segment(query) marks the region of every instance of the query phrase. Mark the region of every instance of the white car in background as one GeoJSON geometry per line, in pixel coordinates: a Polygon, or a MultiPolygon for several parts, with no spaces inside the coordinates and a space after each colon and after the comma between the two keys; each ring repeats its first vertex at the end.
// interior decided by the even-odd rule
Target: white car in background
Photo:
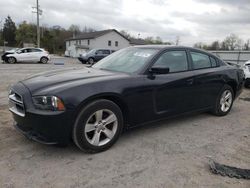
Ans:
{"type": "Polygon", "coordinates": [[[49,52],[48,52],[41,48],[24,48],[16,50],[12,53],[7,54],[4,58],[2,58],[5,62],[13,64],[13,63],[22,62],[40,62],[45,64],[46,63],[50,60],[49,52]]]}
{"type": "Polygon", "coordinates": [[[250,60],[248,61],[245,63],[244,62],[243,68],[245,76],[245,87],[250,87],[250,60]]]}

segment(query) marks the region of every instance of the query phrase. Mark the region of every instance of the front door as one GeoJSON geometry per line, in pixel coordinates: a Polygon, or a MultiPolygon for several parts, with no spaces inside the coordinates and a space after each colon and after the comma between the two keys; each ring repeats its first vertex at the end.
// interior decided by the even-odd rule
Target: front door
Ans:
{"type": "Polygon", "coordinates": [[[154,77],[151,81],[154,86],[153,97],[155,112],[160,115],[173,115],[189,111],[193,109],[193,98],[192,94],[193,90],[193,72],[189,70],[188,58],[186,50],[170,50],[172,51],[167,51],[162,54],[156,61],[152,67],[165,67],[169,68],[169,74],[164,74],[154,75],[154,77]]]}

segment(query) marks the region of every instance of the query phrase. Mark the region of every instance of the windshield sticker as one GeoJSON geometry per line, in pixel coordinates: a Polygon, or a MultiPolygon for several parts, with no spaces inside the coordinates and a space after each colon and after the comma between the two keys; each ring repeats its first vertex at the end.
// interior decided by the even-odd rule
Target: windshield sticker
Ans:
{"type": "Polygon", "coordinates": [[[138,52],[134,53],[134,56],[137,56],[147,58],[151,56],[152,54],[144,52],[138,52]]]}

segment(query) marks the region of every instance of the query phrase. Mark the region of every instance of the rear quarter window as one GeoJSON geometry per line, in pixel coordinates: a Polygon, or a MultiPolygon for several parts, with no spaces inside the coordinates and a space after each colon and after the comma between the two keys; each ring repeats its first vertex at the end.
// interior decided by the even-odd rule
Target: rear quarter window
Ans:
{"type": "Polygon", "coordinates": [[[215,58],[211,57],[210,58],[212,68],[213,67],[217,67],[217,62],[215,58]]]}
{"type": "Polygon", "coordinates": [[[209,56],[205,54],[197,52],[191,52],[192,64],[193,69],[197,69],[210,68],[211,66],[211,64],[209,56]]]}

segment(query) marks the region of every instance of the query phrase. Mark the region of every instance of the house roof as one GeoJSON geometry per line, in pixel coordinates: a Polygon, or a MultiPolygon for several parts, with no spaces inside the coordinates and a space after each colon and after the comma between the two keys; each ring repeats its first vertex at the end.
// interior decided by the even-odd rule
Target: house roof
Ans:
{"type": "Polygon", "coordinates": [[[84,33],[73,38],[73,37],[66,40],[67,41],[72,40],[87,39],[93,39],[109,33],[111,32],[115,32],[117,33],[127,40],[129,40],[126,37],[116,30],[114,29],[108,29],[110,30],[106,30],[96,31],[92,32],[84,33]]]}
{"type": "Polygon", "coordinates": [[[137,45],[144,45],[148,44],[145,40],[141,39],[131,38],[129,39],[130,43],[130,44],[137,45]]]}

